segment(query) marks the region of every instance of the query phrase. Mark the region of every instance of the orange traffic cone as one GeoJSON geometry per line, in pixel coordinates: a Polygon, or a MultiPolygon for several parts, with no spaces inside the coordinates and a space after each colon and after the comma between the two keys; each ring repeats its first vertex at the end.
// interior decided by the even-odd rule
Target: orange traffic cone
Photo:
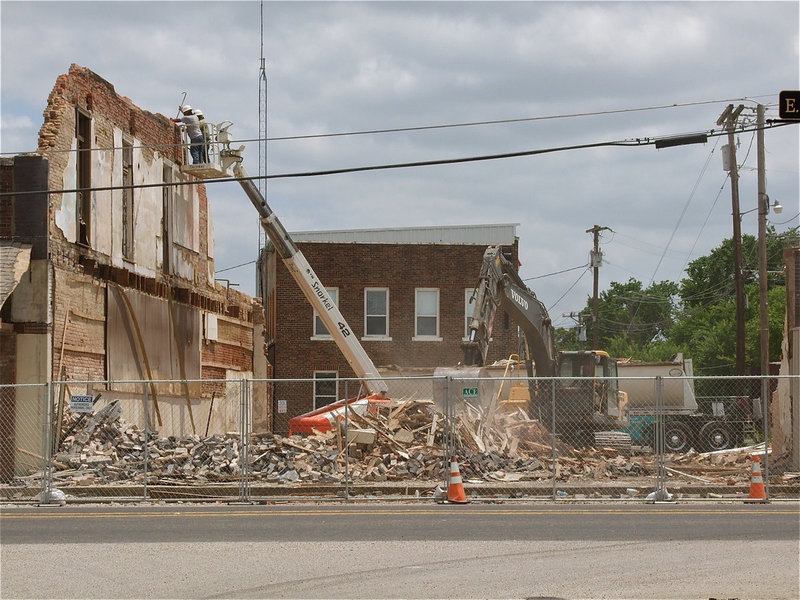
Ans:
{"type": "Polygon", "coordinates": [[[458,463],[455,456],[451,456],[450,469],[448,492],[447,499],[449,503],[468,503],[463,485],[462,478],[460,474],[458,463]]]}
{"type": "Polygon", "coordinates": [[[755,454],[753,464],[749,496],[748,501],[753,502],[764,502],[767,500],[765,488],[762,475],[760,460],[759,456],[755,454]]]}

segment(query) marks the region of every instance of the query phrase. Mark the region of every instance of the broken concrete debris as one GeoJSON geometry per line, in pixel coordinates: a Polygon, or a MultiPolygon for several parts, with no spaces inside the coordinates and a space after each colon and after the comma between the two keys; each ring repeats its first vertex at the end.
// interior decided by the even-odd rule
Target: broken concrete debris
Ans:
{"type": "MultiPolygon", "coordinates": [[[[351,433],[346,437],[342,429],[305,436],[283,436],[267,432],[251,434],[248,445],[243,445],[238,432],[206,436],[164,437],[126,422],[115,402],[108,404],[78,426],[74,422],[63,424],[68,433],[54,457],[54,480],[59,487],[84,484],[141,484],[147,471],[149,484],[192,485],[238,481],[245,467],[250,481],[283,484],[357,482],[404,481],[441,481],[444,473],[447,436],[445,416],[428,399],[390,402],[362,415],[350,413],[351,433]]],[[[652,455],[627,456],[612,448],[575,448],[555,438],[540,422],[529,418],[523,411],[498,411],[490,415],[472,407],[457,414],[452,434],[463,478],[493,482],[548,481],[554,477],[561,482],[606,481],[650,476],[654,471],[652,455]]],[[[691,453],[671,457],[671,475],[697,479],[699,475],[730,484],[746,481],[748,455],[702,455],[691,453]]]]}

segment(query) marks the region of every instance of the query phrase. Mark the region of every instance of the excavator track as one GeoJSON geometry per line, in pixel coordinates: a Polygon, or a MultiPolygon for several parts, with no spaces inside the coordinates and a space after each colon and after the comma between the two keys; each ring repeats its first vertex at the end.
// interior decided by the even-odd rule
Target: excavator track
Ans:
{"type": "Polygon", "coordinates": [[[626,433],[618,431],[602,431],[594,433],[595,448],[612,448],[627,456],[631,455],[632,440],[630,435],[626,433]]]}

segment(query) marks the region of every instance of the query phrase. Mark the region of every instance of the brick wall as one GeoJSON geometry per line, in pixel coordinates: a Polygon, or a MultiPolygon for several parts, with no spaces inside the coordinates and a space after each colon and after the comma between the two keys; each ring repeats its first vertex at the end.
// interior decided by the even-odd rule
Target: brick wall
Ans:
{"type": "MultiPolygon", "coordinates": [[[[465,326],[465,289],[476,287],[486,245],[359,244],[297,243],[321,281],[328,287],[338,287],[340,310],[376,367],[392,366],[427,368],[456,365],[464,359],[461,347],[465,326]],[[389,341],[364,340],[364,290],[368,287],[389,288],[389,341]],[[415,288],[438,288],[440,297],[439,324],[441,341],[414,341],[415,323],[415,288]]],[[[313,340],[313,310],[282,262],[277,260],[274,301],[270,301],[267,310],[274,312],[274,377],[279,378],[311,378],[315,370],[337,370],[341,378],[355,376],[333,340],[313,340]]],[[[517,352],[516,326],[509,322],[503,311],[498,310],[487,361],[492,362],[517,352]]],[[[307,394],[295,394],[289,417],[312,409],[311,388],[309,384],[307,394]]]]}

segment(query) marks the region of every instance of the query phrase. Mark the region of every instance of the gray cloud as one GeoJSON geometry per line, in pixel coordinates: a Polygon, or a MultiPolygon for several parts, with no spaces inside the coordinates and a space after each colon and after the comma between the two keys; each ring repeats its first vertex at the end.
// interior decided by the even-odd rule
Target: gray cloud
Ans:
{"type": "MultiPolygon", "coordinates": [[[[584,113],[708,101],[712,104],[508,124],[377,135],[269,142],[268,172],[279,173],[490,154],[639,137],[668,135],[710,129],[727,102],[749,97],[768,105],[768,117],[775,117],[778,91],[798,88],[798,4],[784,2],[264,2],[264,43],[269,91],[268,132],[271,137],[584,113]]],[[[730,195],[721,166],[721,144],[714,138],[704,145],[673,148],[600,148],[497,161],[268,182],[269,200],[289,230],[518,222],[524,277],[536,277],[587,263],[591,237],[584,231],[596,223],[616,230],[602,237],[607,264],[601,269],[601,288],[613,280],[679,279],[685,262],[706,253],[731,234],[730,195]]],[[[258,81],[261,7],[258,2],[2,2],[2,152],[33,149],[46,99],[57,77],[74,62],[92,69],[140,107],[172,116],[184,90],[212,121],[233,120],[235,137],[247,140],[258,136],[258,81]]],[[[216,262],[220,269],[254,259],[259,229],[252,208],[234,183],[209,188],[217,237],[216,262]]],[[[798,212],[798,129],[791,127],[766,132],[768,192],[784,204],[783,221],[798,212]]],[[[586,274],[558,305],[552,306],[581,275],[580,270],[530,282],[558,322],[561,313],[581,309],[591,291],[591,277],[586,274]]],[[[745,161],[751,134],[739,134],[742,211],[755,203],[755,148],[745,161]]],[[[226,272],[249,292],[254,291],[251,268],[226,272]]],[[[258,174],[257,145],[248,143],[246,165],[251,174],[258,174]]],[[[756,233],[751,213],[743,218],[744,233],[756,233]]]]}

